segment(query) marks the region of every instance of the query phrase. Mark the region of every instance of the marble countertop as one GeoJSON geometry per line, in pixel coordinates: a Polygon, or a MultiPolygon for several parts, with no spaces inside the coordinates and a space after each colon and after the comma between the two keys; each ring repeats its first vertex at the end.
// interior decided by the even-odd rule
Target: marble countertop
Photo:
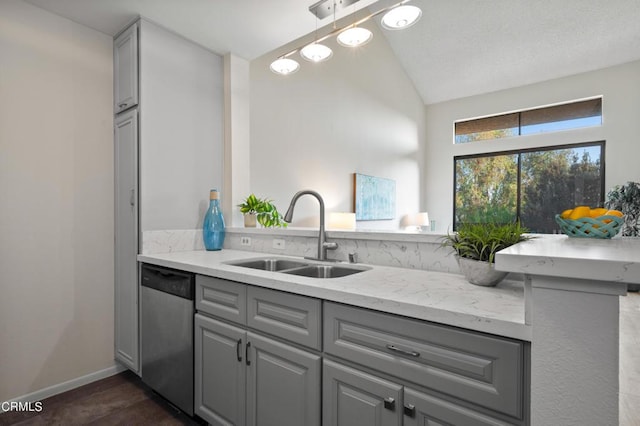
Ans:
{"type": "Polygon", "coordinates": [[[585,238],[571,238],[564,235],[552,237],[536,238],[507,248],[497,253],[496,258],[496,269],[505,271],[522,273],[534,275],[541,275],[611,282],[630,283],[635,284],[640,283],[640,238],[589,239],[585,238]]]}
{"type": "Polygon", "coordinates": [[[251,258],[272,257],[288,257],[227,249],[220,251],[191,251],[137,256],[139,261],[269,288],[294,293],[405,316],[523,340],[531,341],[531,327],[525,324],[525,308],[523,282],[507,280],[492,288],[479,287],[468,283],[462,275],[411,269],[358,264],[371,268],[367,271],[341,278],[319,279],[253,269],[230,265],[225,262],[251,258]]]}

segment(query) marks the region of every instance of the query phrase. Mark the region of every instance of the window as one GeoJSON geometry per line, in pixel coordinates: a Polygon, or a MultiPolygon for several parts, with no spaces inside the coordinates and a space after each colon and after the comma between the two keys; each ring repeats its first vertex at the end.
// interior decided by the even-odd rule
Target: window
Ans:
{"type": "Polygon", "coordinates": [[[577,205],[600,206],[604,203],[604,141],[598,142],[486,154],[454,157],[454,230],[462,223],[509,223],[518,220],[532,232],[543,233],[555,233],[558,229],[554,219],[555,214],[577,205]]]}
{"type": "Polygon", "coordinates": [[[573,129],[594,126],[602,125],[602,97],[588,100],[574,102],[482,118],[455,122],[455,144],[524,135],[573,129]]]}

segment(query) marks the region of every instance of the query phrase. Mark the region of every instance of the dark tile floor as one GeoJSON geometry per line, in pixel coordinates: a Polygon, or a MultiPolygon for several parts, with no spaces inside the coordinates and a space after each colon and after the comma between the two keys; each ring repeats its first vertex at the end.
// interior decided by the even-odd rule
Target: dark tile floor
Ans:
{"type": "Polygon", "coordinates": [[[127,371],[117,375],[95,382],[43,400],[41,412],[9,412],[0,414],[0,425],[108,425],[197,425],[205,423],[196,419],[192,419],[173,407],[143,384],[138,376],[127,371]]]}

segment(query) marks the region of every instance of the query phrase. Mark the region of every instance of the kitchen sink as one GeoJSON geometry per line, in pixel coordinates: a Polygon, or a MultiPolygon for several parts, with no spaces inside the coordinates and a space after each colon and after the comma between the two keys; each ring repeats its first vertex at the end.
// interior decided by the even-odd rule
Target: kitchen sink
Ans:
{"type": "Polygon", "coordinates": [[[260,259],[253,259],[234,262],[229,262],[230,265],[238,266],[268,271],[279,271],[296,268],[307,266],[307,263],[286,259],[270,258],[262,258],[260,259]]]}
{"type": "Polygon", "coordinates": [[[316,278],[335,278],[347,276],[367,270],[363,268],[357,268],[338,265],[310,265],[308,266],[284,271],[285,273],[295,275],[316,278]]]}
{"type": "Polygon", "coordinates": [[[350,266],[312,262],[306,262],[294,260],[278,258],[259,258],[257,259],[250,259],[237,261],[225,262],[230,265],[266,271],[276,272],[280,272],[288,274],[316,278],[335,278],[344,277],[371,269],[363,266],[350,266]]]}

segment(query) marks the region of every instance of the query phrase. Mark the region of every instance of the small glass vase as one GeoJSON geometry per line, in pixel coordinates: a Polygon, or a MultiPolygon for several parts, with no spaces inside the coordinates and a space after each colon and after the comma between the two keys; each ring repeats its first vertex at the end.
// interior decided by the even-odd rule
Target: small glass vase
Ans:
{"type": "Polygon", "coordinates": [[[203,228],[203,239],[206,250],[213,251],[221,250],[223,247],[225,236],[225,225],[219,201],[219,194],[217,190],[214,189],[210,191],[210,204],[204,217],[203,228]]]}

